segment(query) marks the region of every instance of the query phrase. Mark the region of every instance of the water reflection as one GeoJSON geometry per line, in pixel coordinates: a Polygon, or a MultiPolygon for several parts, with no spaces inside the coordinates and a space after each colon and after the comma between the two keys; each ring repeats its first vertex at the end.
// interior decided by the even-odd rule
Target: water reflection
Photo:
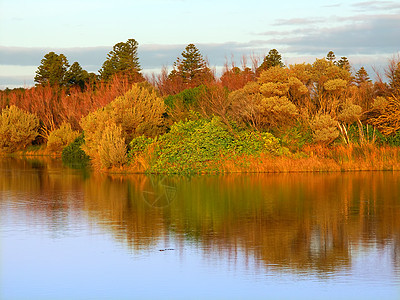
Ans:
{"type": "Polygon", "coordinates": [[[400,266],[400,173],[376,172],[309,174],[194,176],[196,177],[143,175],[125,176],[109,176],[84,172],[63,168],[59,161],[50,159],[46,161],[7,159],[0,161],[0,209],[11,209],[26,222],[46,224],[56,237],[75,230],[72,220],[86,213],[92,226],[100,226],[131,251],[143,251],[159,245],[160,241],[165,245],[173,244],[178,249],[182,249],[188,244],[194,245],[212,256],[227,257],[234,262],[239,253],[261,269],[289,271],[300,274],[312,272],[321,276],[343,272],[350,272],[355,261],[371,248],[388,256],[398,279],[400,266]]]}

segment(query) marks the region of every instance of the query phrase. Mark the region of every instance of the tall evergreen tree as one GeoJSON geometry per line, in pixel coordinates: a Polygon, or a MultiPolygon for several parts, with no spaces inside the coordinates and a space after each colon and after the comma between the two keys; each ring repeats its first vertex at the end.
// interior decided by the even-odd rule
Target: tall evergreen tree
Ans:
{"type": "Polygon", "coordinates": [[[336,56],[335,55],[333,51],[329,51],[327,54],[326,59],[331,62],[334,63],[335,63],[336,56]]]}
{"type": "Polygon", "coordinates": [[[113,46],[113,50],[108,53],[106,61],[103,63],[102,67],[99,71],[100,75],[100,79],[107,81],[114,75],[118,73],[122,73],[132,80],[136,80],[138,78],[142,78],[140,73],[141,69],[137,53],[138,45],[137,41],[134,39],[130,39],[126,42],[120,42],[113,46]]]}
{"type": "Polygon", "coordinates": [[[38,68],[34,80],[37,84],[42,85],[48,84],[53,85],[60,85],[60,86],[65,84],[65,75],[68,69],[69,65],[67,58],[63,54],[59,54],[59,55],[54,52],[48,52],[41,61],[41,65],[38,68]]]}
{"type": "Polygon", "coordinates": [[[350,62],[348,61],[347,57],[341,57],[341,59],[337,62],[337,66],[338,66],[343,69],[349,71],[351,70],[350,62]]]}
{"type": "Polygon", "coordinates": [[[174,77],[178,77],[182,80],[184,84],[189,85],[192,87],[199,85],[208,81],[212,80],[213,76],[211,71],[208,67],[206,62],[199,50],[194,44],[189,44],[182,53],[182,58],[178,57],[176,62],[174,64],[174,70],[169,74],[170,79],[174,79],[174,77]]]}
{"type": "Polygon", "coordinates": [[[362,83],[371,82],[371,80],[367,72],[363,66],[356,72],[355,77],[355,81],[358,86],[360,86],[362,83]]]}
{"type": "Polygon", "coordinates": [[[85,85],[89,80],[90,75],[87,71],[82,69],[82,68],[78,62],[74,62],[70,67],[65,74],[65,82],[67,86],[78,86],[83,90],[85,86],[85,85]]]}
{"type": "Polygon", "coordinates": [[[257,74],[261,73],[261,71],[266,70],[270,68],[275,66],[284,67],[284,63],[283,65],[281,54],[275,49],[271,49],[273,50],[270,50],[267,56],[265,56],[265,57],[262,64],[257,68],[257,74]]]}

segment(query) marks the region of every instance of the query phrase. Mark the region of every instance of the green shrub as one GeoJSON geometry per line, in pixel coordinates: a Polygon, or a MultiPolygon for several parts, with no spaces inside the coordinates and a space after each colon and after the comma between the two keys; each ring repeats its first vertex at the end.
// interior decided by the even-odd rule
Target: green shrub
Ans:
{"type": "Polygon", "coordinates": [[[71,125],[68,123],[63,123],[58,129],[54,130],[49,134],[47,144],[47,149],[50,151],[62,151],[63,148],[71,143],[79,136],[79,132],[77,131],[72,130],[71,125]]]}
{"type": "Polygon", "coordinates": [[[62,151],[62,160],[64,164],[69,166],[76,167],[80,167],[85,166],[88,164],[89,160],[89,156],[81,149],[81,145],[83,145],[85,141],[84,140],[84,136],[85,135],[81,134],[71,143],[65,147],[62,151]]]}
{"type": "Polygon", "coordinates": [[[147,148],[154,140],[151,138],[150,138],[143,135],[133,139],[129,144],[129,146],[128,157],[131,158],[135,156],[136,154],[143,153],[147,148]]]}
{"type": "Polygon", "coordinates": [[[241,155],[256,155],[262,152],[267,152],[273,154],[279,154],[283,152],[278,139],[274,137],[269,133],[262,133],[250,131],[231,132],[219,117],[214,117],[210,120],[202,119],[175,123],[171,128],[170,132],[159,137],[156,142],[155,160],[149,170],[150,172],[161,173],[189,173],[212,172],[220,172],[222,160],[231,159],[241,155]]]}
{"type": "Polygon", "coordinates": [[[206,92],[207,88],[203,85],[194,88],[186,89],[179,93],[175,95],[171,95],[167,96],[164,100],[165,105],[169,108],[174,108],[178,104],[182,104],[185,108],[189,109],[195,107],[201,99],[202,95],[206,92]]]}
{"type": "Polygon", "coordinates": [[[6,152],[12,152],[18,150],[24,149],[28,145],[38,136],[39,123],[39,119],[34,115],[28,112],[22,110],[15,106],[11,106],[2,110],[0,117],[0,150],[6,152]]]}

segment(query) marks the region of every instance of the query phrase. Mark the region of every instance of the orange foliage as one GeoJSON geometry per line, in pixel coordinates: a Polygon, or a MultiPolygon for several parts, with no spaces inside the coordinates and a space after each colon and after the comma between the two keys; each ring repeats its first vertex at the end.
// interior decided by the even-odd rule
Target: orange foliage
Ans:
{"type": "Polygon", "coordinates": [[[42,135],[46,140],[49,133],[57,128],[64,122],[70,123],[74,129],[80,129],[79,121],[82,117],[95,110],[106,105],[119,96],[124,94],[131,86],[127,77],[115,75],[108,83],[100,82],[95,85],[91,84],[87,85],[83,93],[80,88],[72,88],[68,90],[49,86],[37,86],[26,90],[20,89],[0,93],[0,110],[10,105],[14,105],[24,110],[37,115],[41,122],[42,126],[42,135]]]}

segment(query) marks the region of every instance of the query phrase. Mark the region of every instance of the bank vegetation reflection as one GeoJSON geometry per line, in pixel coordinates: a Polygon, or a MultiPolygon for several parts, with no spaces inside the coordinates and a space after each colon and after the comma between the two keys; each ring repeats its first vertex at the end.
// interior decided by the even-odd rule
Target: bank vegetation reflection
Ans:
{"type": "Polygon", "coordinates": [[[16,160],[0,162],[0,191],[33,193],[35,200],[25,207],[55,223],[61,211],[86,211],[94,225],[100,224],[119,242],[125,244],[133,251],[145,250],[161,241],[171,239],[181,247],[184,243],[191,242],[211,254],[234,257],[239,251],[263,265],[302,271],[311,269],[323,272],[335,271],[351,265],[351,256],[358,248],[379,247],[391,247],[394,267],[399,270],[400,238],[400,174],[388,172],[334,173],[326,174],[303,174],[198,176],[194,177],[141,175],[123,176],[90,175],[60,168],[59,164],[50,162],[43,163],[16,160]],[[6,165],[12,163],[12,168],[6,165]]]}

